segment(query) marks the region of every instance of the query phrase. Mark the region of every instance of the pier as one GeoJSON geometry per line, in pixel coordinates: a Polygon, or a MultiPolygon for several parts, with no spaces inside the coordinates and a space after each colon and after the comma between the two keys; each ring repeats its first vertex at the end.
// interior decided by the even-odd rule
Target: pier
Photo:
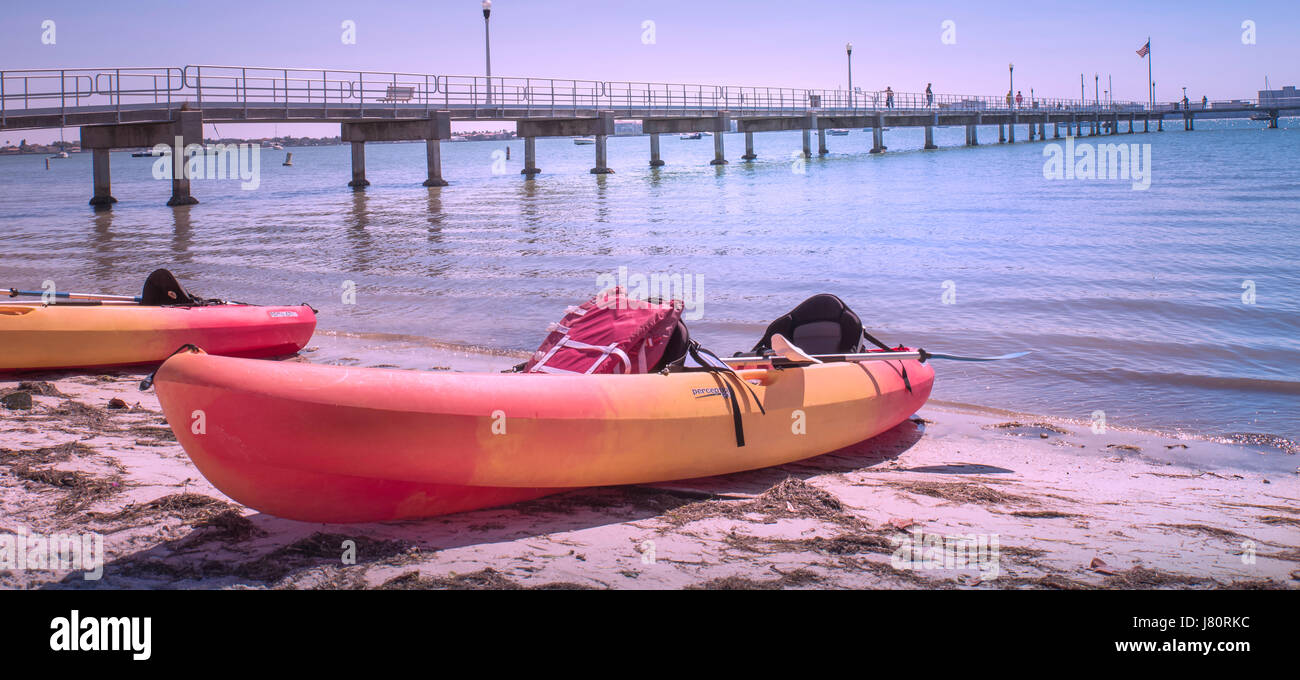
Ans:
{"type": "MultiPolygon", "coordinates": [[[[530,180],[540,174],[535,144],[537,137],[594,137],[593,174],[610,174],[606,150],[616,120],[639,120],[647,137],[649,166],[665,166],[660,149],[660,135],[705,132],[714,135],[713,165],[727,165],[725,134],[734,131],[745,135],[744,161],[755,161],[754,133],[797,130],[803,133],[802,155],[812,157],[812,133],[817,134],[817,155],[829,154],[825,131],[837,128],[871,129],[873,154],[887,152],[885,130],[902,127],[924,128],[926,150],[936,149],[932,130],[939,127],[964,127],[966,146],[979,146],[978,127],[997,125],[1000,143],[1015,143],[1018,128],[1025,130],[1027,142],[1065,136],[1117,135],[1162,130],[1165,118],[1182,118],[1185,130],[1194,130],[1195,119],[1265,113],[1272,129],[1284,111],[1300,111],[1300,100],[1223,100],[1189,106],[1044,98],[1009,104],[1005,96],[935,95],[814,89],[509,77],[461,76],[394,72],[190,65],[179,67],[17,70],[0,71],[0,130],[80,127],[82,147],[93,152],[91,206],[106,207],[113,205],[109,152],[114,149],[201,144],[204,123],[338,123],[342,140],[352,146],[351,188],[362,189],[369,184],[365,174],[365,143],[384,141],[425,141],[428,161],[424,187],[446,186],[441,167],[441,143],[451,138],[451,121],[514,121],[525,148],[523,176],[530,180]]],[[[173,153],[172,205],[195,204],[182,153],[173,153]]]]}

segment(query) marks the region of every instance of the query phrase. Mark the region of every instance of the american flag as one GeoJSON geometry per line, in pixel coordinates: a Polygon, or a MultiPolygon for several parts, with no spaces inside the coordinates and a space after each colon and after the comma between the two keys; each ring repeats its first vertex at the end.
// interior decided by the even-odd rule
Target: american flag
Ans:
{"type": "Polygon", "coordinates": [[[1146,57],[1149,52],[1150,42],[1148,41],[1143,47],[1136,51],[1137,55],[1141,57],[1146,57]]]}

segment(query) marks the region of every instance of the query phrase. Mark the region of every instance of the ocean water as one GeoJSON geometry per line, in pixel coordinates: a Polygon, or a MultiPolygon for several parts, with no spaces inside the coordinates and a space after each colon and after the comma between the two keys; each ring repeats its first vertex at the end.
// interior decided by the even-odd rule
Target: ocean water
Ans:
{"type": "Polygon", "coordinates": [[[86,204],[91,192],[90,153],[45,163],[44,157],[0,157],[0,287],[38,288],[48,278],[62,290],[130,293],[157,267],[171,267],[199,295],[265,303],[310,303],[321,310],[320,328],[362,334],[394,334],[493,349],[532,350],[564,309],[595,292],[603,274],[677,274],[692,282],[699,318],[689,323],[694,337],[721,354],[749,348],[769,321],[816,292],[833,292],[848,301],[878,338],[937,351],[981,355],[1033,349],[1026,358],[992,364],[938,363],[934,398],[1090,421],[1101,410],[1108,424],[1213,435],[1260,433],[1300,438],[1300,123],[1286,118],[1281,131],[1247,121],[1199,121],[1193,133],[1170,121],[1165,132],[1079,139],[1080,143],[1151,144],[1151,186],[1136,191],[1129,180],[1045,180],[1043,142],[998,145],[996,127],[980,129],[981,148],[964,148],[961,128],[935,130],[939,151],[922,151],[919,128],[886,131],[887,154],[869,155],[870,132],[828,138],[830,155],[799,161],[799,133],[756,134],[757,162],[742,162],[743,135],[726,135],[728,166],[712,167],[713,141],[662,138],[663,168],[649,169],[647,137],[613,138],[608,147],[612,175],[591,176],[595,148],[558,138],[537,141],[539,177],[522,179],[522,141],[444,143],[445,188],[425,189],[423,144],[367,145],[368,190],[351,191],[347,146],[292,148],[294,166],[281,167],[284,152],[262,151],[259,188],[244,191],[232,180],[195,180],[195,207],[166,208],[170,185],[151,176],[152,159],[112,156],[113,193],[120,201],[111,211],[95,212],[86,204]],[[355,285],[356,305],[342,302],[348,281],[355,285]]]}

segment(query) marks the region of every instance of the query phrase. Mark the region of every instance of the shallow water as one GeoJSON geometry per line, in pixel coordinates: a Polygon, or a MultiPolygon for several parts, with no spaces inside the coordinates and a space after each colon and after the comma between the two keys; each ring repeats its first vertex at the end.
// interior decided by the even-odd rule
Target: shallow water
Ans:
{"type": "Polygon", "coordinates": [[[532,350],[564,308],[595,292],[600,275],[677,273],[698,284],[701,318],[690,323],[693,335],[720,353],[749,348],[768,322],[814,292],[834,292],[851,304],[878,338],[939,351],[985,355],[1032,348],[1028,358],[994,364],[941,364],[934,398],[1088,420],[1101,410],[1109,424],[1217,434],[1252,431],[1300,439],[1300,166],[1300,120],[1283,119],[1290,129],[1266,130],[1251,121],[1203,122],[1190,134],[1171,121],[1164,132],[1078,141],[1152,144],[1151,188],[1137,192],[1127,180],[1045,180],[1043,143],[996,146],[997,128],[981,128],[982,148],[967,149],[961,128],[936,130],[940,152],[921,152],[921,130],[888,130],[889,154],[869,156],[870,132],[828,138],[831,155],[798,162],[799,133],[756,134],[757,162],[742,162],[743,135],[726,135],[729,166],[711,167],[712,140],[662,139],[665,168],[651,170],[646,137],[614,138],[608,148],[613,175],[591,176],[594,149],[564,139],[538,140],[538,179],[521,179],[522,142],[444,143],[445,189],[423,189],[424,156],[421,144],[376,144],[367,146],[368,190],[351,192],[347,146],[292,148],[294,166],[281,167],[283,152],[263,151],[260,187],[245,192],[237,181],[195,180],[196,207],[168,209],[169,183],[151,178],[153,160],[113,154],[113,211],[90,210],[90,153],[45,163],[43,156],[0,157],[0,284],[34,289],[50,278],[63,290],[134,292],[153,267],[169,266],[198,294],[256,302],[309,302],[321,310],[320,328],[355,333],[390,333],[506,350],[532,350]],[[356,304],[342,303],[348,281],[356,285],[356,304]],[[1255,304],[1242,301],[1247,280],[1254,284],[1255,304]],[[493,158],[508,145],[513,159],[493,158]]]}

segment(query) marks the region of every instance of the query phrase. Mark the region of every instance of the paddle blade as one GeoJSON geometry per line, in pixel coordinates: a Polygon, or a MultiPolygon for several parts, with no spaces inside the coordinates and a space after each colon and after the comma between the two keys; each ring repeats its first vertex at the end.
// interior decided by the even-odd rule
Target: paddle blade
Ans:
{"type": "Polygon", "coordinates": [[[940,359],[971,362],[981,362],[1002,360],[1020,358],[1032,352],[1030,351],[1023,351],[1021,352],[1011,353],[998,356],[988,357],[971,357],[940,353],[926,352],[925,359],[940,359]]]}
{"type": "Polygon", "coordinates": [[[772,348],[775,353],[785,359],[794,363],[819,364],[823,361],[808,354],[798,347],[794,345],[785,338],[781,334],[777,333],[772,336],[771,341],[772,348]]]}

